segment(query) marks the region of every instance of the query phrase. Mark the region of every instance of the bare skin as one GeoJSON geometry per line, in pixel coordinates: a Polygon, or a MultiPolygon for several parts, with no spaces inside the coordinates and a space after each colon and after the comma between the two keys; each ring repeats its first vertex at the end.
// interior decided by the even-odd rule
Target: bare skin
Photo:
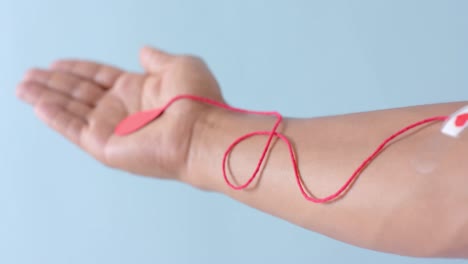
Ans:
{"type": "MultiPolygon", "coordinates": [[[[390,147],[362,173],[349,192],[339,200],[328,204],[314,204],[305,200],[298,191],[285,145],[278,140],[274,145],[259,178],[250,189],[242,191],[231,190],[224,184],[220,169],[222,155],[229,144],[237,137],[254,130],[269,130],[274,122],[272,118],[233,113],[210,106],[188,101],[179,102],[170,107],[158,120],[132,135],[121,137],[113,135],[116,125],[129,114],[161,106],[174,96],[181,94],[193,94],[224,102],[216,80],[202,60],[191,56],[178,56],[148,47],[141,50],[140,59],[146,73],[132,73],[110,66],[89,61],[63,60],[56,62],[48,69],[34,69],[29,71],[17,88],[17,96],[33,106],[37,114],[45,123],[106,165],[145,176],[177,180],[205,190],[220,192],[248,205],[306,228],[354,245],[395,254],[430,257],[468,257],[468,165],[465,160],[468,152],[466,135],[452,145],[438,132],[439,126],[432,125],[401,139],[390,147]],[[435,141],[449,146],[432,169],[420,171],[413,162],[428,143],[435,141]]],[[[432,116],[449,115],[465,103],[448,103],[311,119],[285,119],[280,129],[295,145],[302,176],[310,192],[315,196],[322,197],[336,190],[367,155],[385,138],[405,125],[432,116]]],[[[243,143],[232,153],[230,161],[233,181],[242,182],[252,173],[266,138],[256,137],[243,143]]]]}

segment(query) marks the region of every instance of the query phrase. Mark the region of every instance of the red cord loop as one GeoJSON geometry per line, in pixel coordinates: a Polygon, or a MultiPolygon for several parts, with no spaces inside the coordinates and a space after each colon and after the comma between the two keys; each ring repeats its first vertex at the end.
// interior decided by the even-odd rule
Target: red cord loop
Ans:
{"type": "MultiPolygon", "coordinates": [[[[382,142],[370,156],[364,160],[361,164],[341,187],[335,192],[323,198],[317,198],[311,195],[307,192],[300,174],[293,146],[287,137],[277,131],[278,128],[283,118],[282,115],[277,112],[251,111],[233,107],[208,98],[191,95],[180,95],[173,98],[162,108],[151,111],[141,112],[129,117],[121,122],[117,127],[115,133],[119,135],[124,135],[134,132],[155,119],[175,102],[179,100],[186,99],[200,102],[240,113],[270,116],[276,117],[277,120],[270,131],[256,131],[243,135],[230,144],[224,154],[222,161],[222,169],[224,180],[229,187],[235,190],[241,190],[247,188],[257,176],[273,141],[274,137],[278,137],[287,145],[289,154],[294,171],[297,184],[301,193],[306,200],[316,203],[324,203],[332,201],[342,195],[369,163],[373,161],[388,144],[394,139],[408,131],[425,124],[437,121],[443,121],[447,120],[448,116],[439,116],[426,119],[407,126],[393,134],[382,142]],[[240,143],[246,139],[258,135],[268,136],[267,141],[257,164],[250,178],[244,183],[240,185],[234,185],[229,179],[226,172],[226,165],[228,157],[234,148],[240,143]]],[[[464,116],[463,123],[468,119],[464,116]]]]}

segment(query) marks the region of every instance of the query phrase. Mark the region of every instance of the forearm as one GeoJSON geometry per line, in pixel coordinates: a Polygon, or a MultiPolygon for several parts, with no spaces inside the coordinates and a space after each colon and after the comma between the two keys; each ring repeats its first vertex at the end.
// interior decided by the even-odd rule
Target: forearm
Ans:
{"type": "MultiPolygon", "coordinates": [[[[255,130],[270,130],[274,122],[271,118],[235,114],[224,111],[217,111],[206,119],[201,129],[203,136],[196,143],[190,156],[188,167],[193,174],[189,179],[200,187],[223,193],[246,204],[306,228],[355,245],[399,254],[463,256],[468,250],[468,167],[463,159],[468,155],[466,138],[461,140],[440,159],[438,167],[431,172],[419,173],[412,162],[420,153],[422,147],[439,133],[440,124],[426,127],[389,146],[376,160],[369,165],[342,199],[328,204],[315,204],[304,199],[297,186],[292,165],[284,142],[276,141],[271,150],[259,176],[247,190],[240,191],[232,190],[225,184],[221,172],[222,157],[228,145],[237,137],[255,130]]],[[[322,197],[336,191],[357,167],[375,148],[381,141],[404,126],[427,117],[451,114],[464,104],[456,103],[380,111],[314,119],[285,119],[279,130],[293,142],[298,159],[298,166],[305,184],[313,196],[322,197]]],[[[230,158],[231,176],[234,182],[243,183],[252,174],[267,138],[258,136],[247,140],[235,148],[230,158]]]]}

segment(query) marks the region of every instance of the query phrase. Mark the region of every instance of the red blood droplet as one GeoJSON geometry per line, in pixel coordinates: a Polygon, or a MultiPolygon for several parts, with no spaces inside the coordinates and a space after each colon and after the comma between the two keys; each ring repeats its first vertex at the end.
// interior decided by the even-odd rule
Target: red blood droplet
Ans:
{"type": "Polygon", "coordinates": [[[145,126],[159,116],[163,111],[163,109],[155,109],[153,110],[139,112],[127,117],[118,124],[114,132],[115,134],[120,136],[127,135],[140,129],[145,126]]]}

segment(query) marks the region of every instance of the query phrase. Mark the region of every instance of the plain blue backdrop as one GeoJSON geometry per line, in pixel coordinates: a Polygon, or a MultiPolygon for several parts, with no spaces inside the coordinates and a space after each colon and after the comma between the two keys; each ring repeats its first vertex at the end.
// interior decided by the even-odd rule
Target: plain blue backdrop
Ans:
{"type": "Polygon", "coordinates": [[[236,106],[261,110],[278,110],[286,115],[299,117],[328,115],[411,105],[463,100],[468,100],[468,1],[246,1],[133,0],[79,1],[47,0],[40,1],[0,0],[0,263],[237,263],[462,263],[466,261],[415,259],[379,253],[350,246],[294,226],[214,193],[205,193],[177,183],[137,177],[104,167],[42,124],[34,116],[32,110],[14,97],[15,86],[29,66],[44,67],[57,58],[68,57],[87,58],[114,64],[132,70],[139,70],[137,52],[143,44],[152,44],[173,52],[193,53],[204,57],[219,80],[228,101],[236,106]]]}

